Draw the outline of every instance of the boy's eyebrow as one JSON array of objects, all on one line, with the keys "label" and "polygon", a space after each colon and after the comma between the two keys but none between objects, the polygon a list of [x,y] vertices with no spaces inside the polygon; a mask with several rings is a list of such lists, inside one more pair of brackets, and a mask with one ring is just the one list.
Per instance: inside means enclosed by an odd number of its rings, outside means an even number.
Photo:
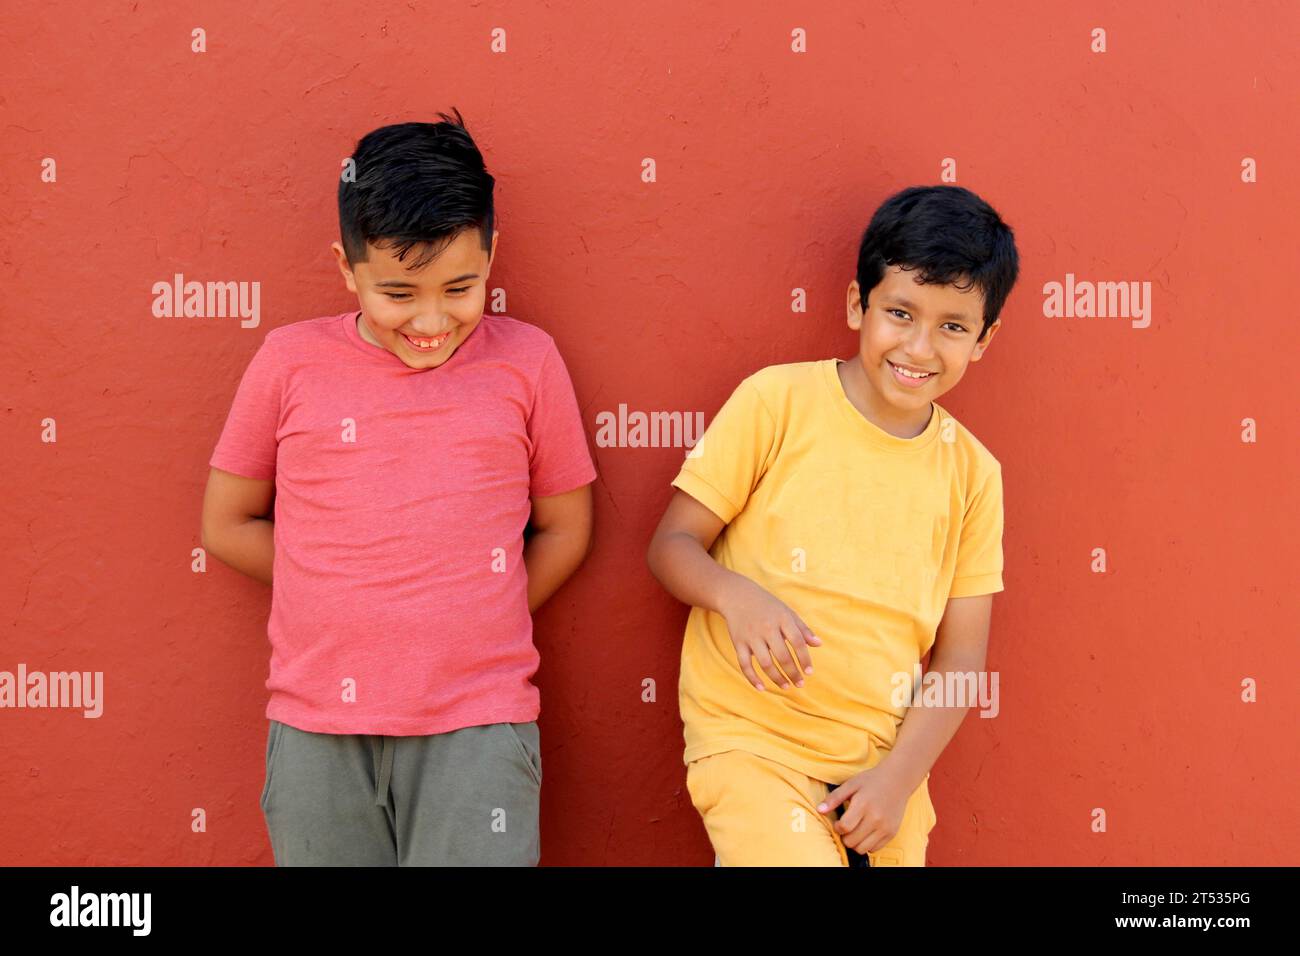
[{"label": "boy's eyebrow", "polygon": [[[382,280],[373,284],[377,287],[408,288],[417,288],[416,284],[406,281],[398,279]],[[467,273],[445,281],[442,285],[447,285],[471,279],[475,279],[479,277],[477,273]]]},{"label": "boy's eyebrow", "polygon": [[[893,304],[899,305],[914,312],[919,310],[917,306],[905,298],[900,296],[894,296],[888,300]],[[971,321],[969,317],[963,313],[951,312],[943,314],[942,318],[946,320]]]}]

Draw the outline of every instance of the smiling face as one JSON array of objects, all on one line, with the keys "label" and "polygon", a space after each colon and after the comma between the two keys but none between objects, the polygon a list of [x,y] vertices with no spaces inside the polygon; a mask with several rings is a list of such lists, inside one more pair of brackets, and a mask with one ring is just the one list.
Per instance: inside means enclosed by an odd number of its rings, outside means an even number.
[{"label": "smiling face", "polygon": [[[931,414],[930,403],[959,383],[970,361],[978,361],[1000,327],[1000,319],[991,325],[983,340],[976,344],[983,324],[984,296],[976,286],[960,292],[954,285],[920,284],[914,280],[918,273],[895,265],[888,268],[879,284],[870,291],[865,312],[861,307],[857,280],[850,282],[847,295],[848,327],[859,332],[859,353],[856,361],[848,361],[839,367],[846,394],[863,415],[889,433],[908,439],[924,431]],[[898,368],[931,374],[916,379],[908,376]]]},{"label": "smiling face", "polygon": [[499,234],[494,231],[490,251],[483,250],[479,228],[467,228],[418,271],[410,271],[407,266],[422,252],[417,246],[408,253],[406,264],[398,260],[389,249],[367,243],[368,261],[349,266],[343,246],[337,241],[331,245],[348,289],[356,294],[362,310],[357,330],[367,342],[392,352],[413,369],[431,369],[445,363],[476,327],[484,312],[486,285]]}]

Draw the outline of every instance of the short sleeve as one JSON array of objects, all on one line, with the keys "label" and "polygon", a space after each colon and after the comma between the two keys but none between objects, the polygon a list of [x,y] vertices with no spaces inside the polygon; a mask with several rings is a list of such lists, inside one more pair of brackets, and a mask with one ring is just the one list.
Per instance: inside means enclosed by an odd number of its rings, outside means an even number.
[{"label": "short sleeve", "polygon": [[949,598],[973,596],[1003,591],[1003,491],[1000,464],[989,472],[968,503],[962,520],[955,571]]},{"label": "short sleeve", "polygon": [[596,474],[572,382],[562,358],[551,340],[542,362],[527,423],[529,443],[530,497],[547,497],[571,491],[595,480]]},{"label": "short sleeve", "polygon": [[699,501],[725,523],[730,523],[743,509],[769,464],[776,433],[776,423],[751,376],[740,383],[716,414],[699,442],[691,449],[672,485]]},{"label": "short sleeve", "polygon": [[264,480],[273,479],[276,473],[277,437],[282,405],[282,364],[277,360],[271,338],[272,332],[268,334],[246,368],[238,388],[222,432],[209,463],[211,467],[246,477]]}]

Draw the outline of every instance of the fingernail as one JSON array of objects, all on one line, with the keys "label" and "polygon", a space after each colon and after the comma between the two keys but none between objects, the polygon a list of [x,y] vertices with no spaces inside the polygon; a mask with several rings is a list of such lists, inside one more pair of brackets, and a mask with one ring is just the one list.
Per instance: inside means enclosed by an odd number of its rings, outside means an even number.
[{"label": "fingernail", "polygon": [[811,666],[810,666],[805,669],[805,673],[810,675],[813,671],[813,670]]},{"label": "fingernail", "polygon": [[804,686],[804,681],[801,680],[796,683],[796,687],[800,687]]}]

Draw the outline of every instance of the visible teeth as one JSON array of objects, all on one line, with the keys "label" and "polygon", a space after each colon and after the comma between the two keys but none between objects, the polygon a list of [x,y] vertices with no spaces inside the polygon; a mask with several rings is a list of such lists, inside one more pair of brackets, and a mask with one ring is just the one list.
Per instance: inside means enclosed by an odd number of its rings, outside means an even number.
[{"label": "visible teeth", "polygon": [[449,333],[434,339],[415,339],[407,336],[408,340],[422,348],[431,348],[436,343],[441,344],[446,338]]},{"label": "visible teeth", "polygon": [[893,367],[906,377],[915,378],[926,378],[935,373],[914,373],[895,365]]}]

